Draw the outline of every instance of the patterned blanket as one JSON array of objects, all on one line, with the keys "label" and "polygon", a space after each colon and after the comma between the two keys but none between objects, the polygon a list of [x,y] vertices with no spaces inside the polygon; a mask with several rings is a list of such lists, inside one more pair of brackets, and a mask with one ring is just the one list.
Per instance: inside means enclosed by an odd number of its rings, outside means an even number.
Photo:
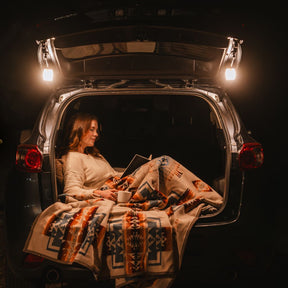
[{"label": "patterned blanket", "polygon": [[160,156],[143,165],[132,174],[123,178],[114,177],[108,180],[101,189],[115,188],[119,190],[129,190],[133,195],[129,202],[124,204],[117,204],[112,201],[104,199],[73,199],[67,196],[66,203],[56,202],[41,213],[35,221],[25,245],[24,251],[45,257],[51,260],[67,264],[77,263],[89,268],[94,274],[96,279],[116,279],[116,287],[120,287],[133,282],[137,284],[141,282],[141,287],[168,287],[180,266],[187,237],[192,227],[201,214],[213,213],[222,205],[222,198],[219,194],[195,175],[169,156]]}]

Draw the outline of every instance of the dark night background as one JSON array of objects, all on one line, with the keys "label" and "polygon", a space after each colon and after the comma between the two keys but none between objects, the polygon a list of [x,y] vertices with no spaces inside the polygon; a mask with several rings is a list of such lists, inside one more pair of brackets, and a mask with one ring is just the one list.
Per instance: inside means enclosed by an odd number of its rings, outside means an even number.
[{"label": "dark night background", "polygon": [[[266,270],[273,273],[277,277],[286,272],[288,256],[287,208],[286,159],[286,139],[287,109],[286,76],[287,62],[286,23],[285,6],[279,6],[275,1],[268,3],[246,2],[208,1],[129,1],[133,3],[161,3],[162,7],[175,3],[182,3],[185,9],[192,9],[192,2],[199,10],[203,10],[201,20],[194,23],[197,29],[221,33],[228,36],[234,36],[244,40],[242,63],[240,67],[240,78],[237,84],[228,88],[231,98],[247,129],[251,130],[253,137],[263,145],[264,149],[265,161],[263,167],[250,173],[248,181],[251,188],[248,195],[244,195],[242,214],[238,225],[240,238],[235,245],[243,245],[243,254],[240,258],[250,266],[264,265]],[[0,98],[0,138],[3,142],[0,146],[1,166],[0,171],[3,178],[1,187],[0,204],[3,205],[2,188],[5,182],[4,177],[14,161],[15,143],[19,130],[28,128],[32,126],[45,99],[49,93],[49,89],[39,80],[36,54],[37,46],[35,41],[40,36],[38,27],[48,19],[72,12],[78,7],[95,4],[96,1],[81,1],[71,4],[60,1],[61,7],[39,2],[34,5],[20,2],[19,4],[7,4],[6,12],[2,11],[3,15],[0,28],[1,38],[0,52],[1,58]],[[117,1],[118,6],[126,1]],[[99,1],[98,7],[105,5]],[[107,4],[112,1],[103,1]]]}]

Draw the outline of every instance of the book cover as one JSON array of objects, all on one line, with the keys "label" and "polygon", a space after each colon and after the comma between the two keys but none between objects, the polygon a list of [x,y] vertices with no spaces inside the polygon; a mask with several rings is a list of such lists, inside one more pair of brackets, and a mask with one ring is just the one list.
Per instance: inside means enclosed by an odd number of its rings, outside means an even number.
[{"label": "book cover", "polygon": [[121,177],[122,178],[132,173],[138,168],[142,165],[148,162],[152,159],[152,155],[151,154],[148,158],[140,155],[139,154],[135,154],[134,156],[124,171]]}]

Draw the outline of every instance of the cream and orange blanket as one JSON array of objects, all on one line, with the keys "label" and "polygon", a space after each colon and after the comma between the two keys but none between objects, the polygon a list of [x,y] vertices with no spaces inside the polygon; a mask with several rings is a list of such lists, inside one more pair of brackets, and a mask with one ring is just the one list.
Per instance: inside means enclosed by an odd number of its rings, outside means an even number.
[{"label": "cream and orange blanket", "polygon": [[90,269],[97,279],[116,279],[116,286],[120,287],[132,282],[137,283],[141,282],[141,287],[168,287],[180,266],[185,246],[190,230],[201,214],[214,213],[222,206],[222,197],[213,189],[194,174],[169,156],[160,156],[143,165],[132,174],[123,178],[112,178],[105,183],[102,189],[115,188],[119,190],[130,190],[133,196],[127,204],[118,204],[106,199],[73,199],[67,196],[66,203],[56,202],[41,213],[36,219],[25,244],[24,251],[45,257],[51,260],[67,264],[78,263]]}]

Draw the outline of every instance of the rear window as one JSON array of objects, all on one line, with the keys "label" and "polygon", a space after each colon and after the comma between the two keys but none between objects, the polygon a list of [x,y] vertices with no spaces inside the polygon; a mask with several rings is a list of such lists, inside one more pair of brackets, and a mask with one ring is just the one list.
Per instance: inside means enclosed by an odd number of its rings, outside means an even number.
[{"label": "rear window", "polygon": [[133,75],[139,73],[143,74],[146,70],[148,74],[161,73],[166,75],[171,74],[184,74],[207,78],[217,73],[223,52],[222,48],[186,43],[141,41],[131,41],[129,42],[122,42],[93,44],[70,47],[61,47],[56,49],[59,62],[65,75],[104,75],[117,75],[121,69],[121,74]]},{"label": "rear window", "polygon": [[[96,145],[113,167],[125,167],[136,153],[148,157],[151,153],[154,158],[163,155],[169,155],[189,169],[212,187],[215,180],[225,176],[225,156],[223,146],[219,140],[219,131],[214,112],[206,101],[196,96],[176,95],[126,95],[94,96],[90,95],[74,100],[67,108],[61,123],[60,134],[71,115],[79,111],[89,112],[97,115],[101,124],[101,135]],[[62,145],[60,135],[56,142],[58,147]]]}]

